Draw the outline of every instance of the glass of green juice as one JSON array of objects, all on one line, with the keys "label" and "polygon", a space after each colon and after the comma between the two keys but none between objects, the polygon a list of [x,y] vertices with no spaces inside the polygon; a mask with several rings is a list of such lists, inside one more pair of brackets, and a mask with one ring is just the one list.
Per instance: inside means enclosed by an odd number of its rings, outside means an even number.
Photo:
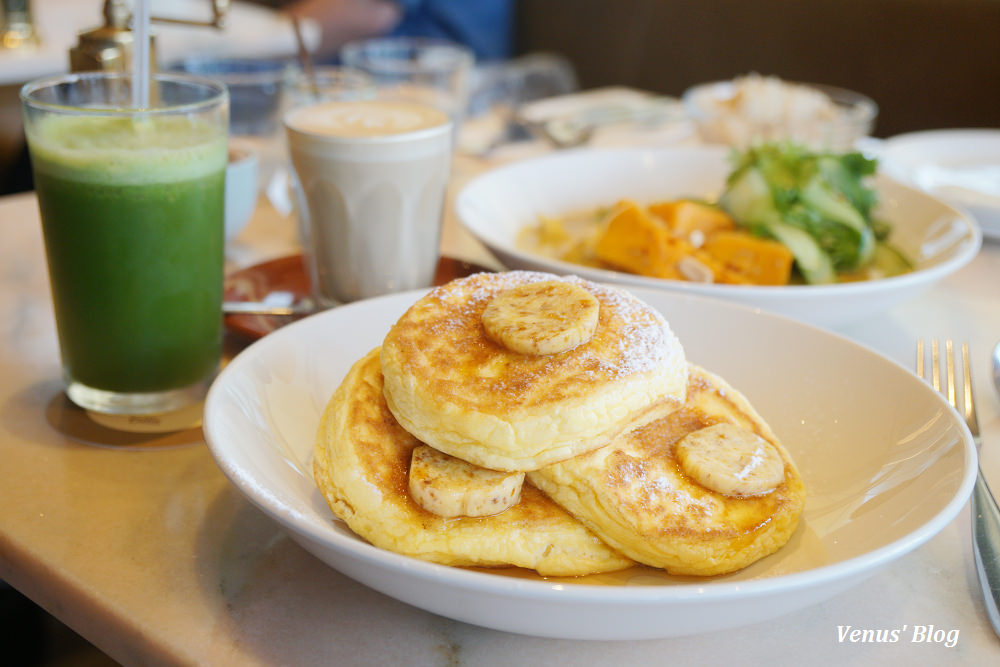
[{"label": "glass of green juice", "polygon": [[228,135],[228,96],[224,83],[178,74],[154,74],[149,81],[149,104],[137,109],[133,102],[131,74],[92,72],[53,77],[26,84],[21,91],[23,118],[40,212],[66,392],[76,405],[100,413],[132,415],[170,412],[202,400],[221,360],[224,241],[224,189]]}]

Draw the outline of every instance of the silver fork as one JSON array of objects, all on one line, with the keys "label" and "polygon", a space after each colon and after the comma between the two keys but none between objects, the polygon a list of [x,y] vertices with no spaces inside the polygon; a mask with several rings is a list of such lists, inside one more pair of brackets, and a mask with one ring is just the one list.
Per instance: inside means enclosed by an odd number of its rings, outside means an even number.
[{"label": "silver fork", "polygon": [[[989,620],[996,633],[1000,636],[1000,508],[979,468],[971,501],[973,521],[973,547],[977,572]],[[937,338],[931,341],[931,356],[930,379],[925,372],[925,348],[923,340],[917,340],[916,372],[923,378],[930,381],[935,390],[944,393],[949,403],[962,413],[978,450],[981,450],[981,440],[973,393],[968,347],[967,343],[962,343],[961,348],[963,399],[960,404],[955,393],[958,383],[953,341],[945,340],[945,369],[946,391],[942,391],[940,347]]]}]

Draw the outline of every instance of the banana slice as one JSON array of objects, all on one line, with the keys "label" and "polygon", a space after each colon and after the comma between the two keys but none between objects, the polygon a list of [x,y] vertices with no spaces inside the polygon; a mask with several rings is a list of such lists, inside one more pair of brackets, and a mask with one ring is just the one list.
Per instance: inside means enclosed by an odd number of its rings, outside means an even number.
[{"label": "banana slice", "polygon": [[440,516],[449,517],[468,516],[473,517],[497,515],[520,501],[524,472],[509,473],[482,468],[446,454],[425,445],[420,445],[413,449],[409,474],[409,487],[412,498],[425,509]]},{"label": "banana slice", "polygon": [[487,334],[491,339],[512,351],[524,354],[539,355],[556,354],[573,348],[592,338],[598,322],[599,301],[583,287],[562,281],[542,281],[517,286],[501,293],[492,300],[483,312],[481,319]]},{"label": "banana slice", "polygon": [[784,462],[775,447],[755,433],[732,423],[719,423],[688,434],[676,444],[675,454],[685,473],[706,488],[728,496],[752,496],[763,495],[775,489],[784,480]]}]

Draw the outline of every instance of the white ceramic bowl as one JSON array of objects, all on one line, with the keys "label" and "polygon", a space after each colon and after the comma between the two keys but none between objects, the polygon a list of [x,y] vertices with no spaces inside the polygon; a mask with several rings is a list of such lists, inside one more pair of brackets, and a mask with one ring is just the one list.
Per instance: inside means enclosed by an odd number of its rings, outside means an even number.
[{"label": "white ceramic bowl", "polygon": [[881,202],[875,214],[893,224],[892,242],[915,261],[915,271],[886,279],[827,285],[754,286],[707,284],[653,278],[571,264],[521,249],[515,244],[521,229],[537,224],[540,215],[558,216],[609,205],[625,197],[644,203],[684,196],[714,199],[721,193],[730,166],[726,147],[692,147],[686,148],[602,150],[584,149],[563,152],[502,166],[471,180],[456,197],[456,212],[463,225],[507,267],[576,274],[597,281],[673,290],[721,298],[757,307],[822,326],[836,327],[882,312],[915,295],[972,260],[981,245],[981,231],[973,218],[927,194],[880,175],[874,180]]},{"label": "white ceramic bowl", "polygon": [[968,210],[981,226],[984,236],[1000,240],[1000,129],[944,129],[909,133],[890,137],[875,148],[886,172],[901,181],[922,189]]},{"label": "white ceramic bowl", "polygon": [[240,234],[250,221],[256,206],[258,191],[258,156],[254,149],[244,142],[230,142],[228,162],[225,177],[225,188],[224,217],[225,238],[228,242]]},{"label": "white ceramic bowl", "polygon": [[376,548],[353,534],[328,508],[311,477],[312,447],[321,411],[351,365],[373,347],[421,292],[382,297],[334,309],[279,329],[246,349],[220,373],[206,401],[204,429],[213,457],[236,487],[308,550],[340,572],[392,597],[442,616],[509,632],[575,639],[631,639],[665,637],[712,631],[763,621],[827,599],[927,541],[952,520],[966,502],[976,475],[976,451],[959,415],[926,382],[888,359],[832,333],[726,302],[666,291],[635,289],[635,294],[665,314],[684,346],[689,359],[723,376],[747,396],[790,450],[808,488],[803,520],[788,544],[777,553],[737,573],[717,578],[677,578],[649,569],[574,579],[542,578],[520,571],[478,571],[437,565]]}]

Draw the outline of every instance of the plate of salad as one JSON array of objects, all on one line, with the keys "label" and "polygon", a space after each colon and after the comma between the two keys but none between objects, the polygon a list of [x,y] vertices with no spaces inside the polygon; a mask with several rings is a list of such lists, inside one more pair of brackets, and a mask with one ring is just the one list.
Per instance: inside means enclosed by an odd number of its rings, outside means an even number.
[{"label": "plate of salad", "polygon": [[456,212],[463,225],[507,267],[578,275],[596,281],[682,291],[734,301],[824,327],[838,327],[882,312],[913,297],[971,261],[982,243],[982,232],[974,219],[930,194],[905,185],[881,173],[875,160],[859,152],[821,152],[791,143],[763,143],[740,151],[715,146],[644,149],[582,149],[565,151],[496,168],[470,181],[456,197]]}]

